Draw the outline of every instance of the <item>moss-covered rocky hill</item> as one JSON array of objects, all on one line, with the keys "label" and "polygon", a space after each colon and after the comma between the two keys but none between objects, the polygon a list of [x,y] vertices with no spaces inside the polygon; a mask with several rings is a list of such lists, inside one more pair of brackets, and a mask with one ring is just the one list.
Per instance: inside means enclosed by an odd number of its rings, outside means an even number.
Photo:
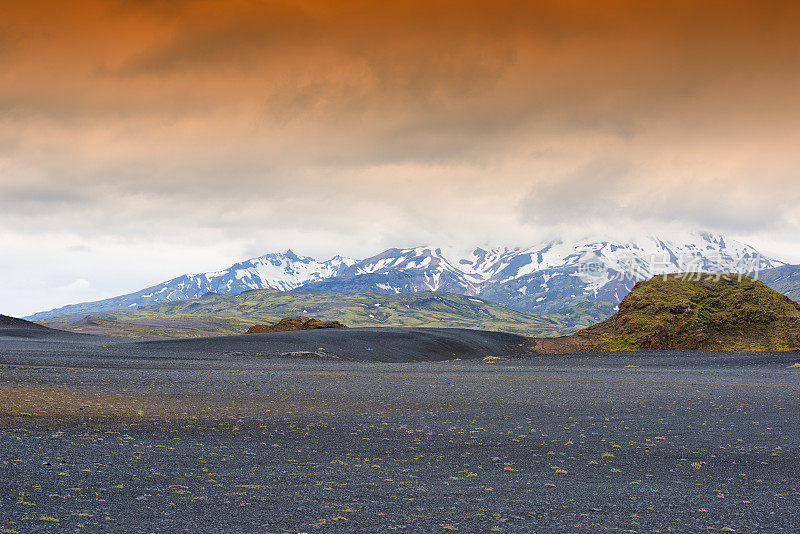
[{"label": "moss-covered rocky hill", "polygon": [[304,330],[335,328],[349,328],[339,321],[321,321],[317,319],[301,316],[283,318],[275,324],[265,325],[259,324],[251,326],[245,334],[253,334]]},{"label": "moss-covered rocky hill", "polygon": [[537,352],[569,352],[592,351],[693,349],[716,350],[800,350],[800,304],[755,279],[734,274],[728,275],[707,274],[697,275],[674,274],[666,277],[660,276],[638,283],[619,305],[619,311],[606,320],[568,336],[537,340],[534,347]]}]

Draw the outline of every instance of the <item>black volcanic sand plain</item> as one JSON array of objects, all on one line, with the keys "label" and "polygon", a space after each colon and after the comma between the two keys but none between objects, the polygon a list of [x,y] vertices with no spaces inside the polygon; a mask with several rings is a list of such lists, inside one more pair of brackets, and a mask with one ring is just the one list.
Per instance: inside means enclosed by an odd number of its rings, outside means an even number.
[{"label": "black volcanic sand plain", "polygon": [[[380,344],[381,331],[336,330],[339,342],[322,330],[206,340],[131,343],[7,325],[0,335],[0,528],[7,532],[425,532],[796,532],[800,521],[800,397],[800,353],[643,352],[512,357],[515,336],[452,331],[386,332],[386,345]],[[347,352],[352,359],[333,360],[276,358],[277,353],[323,349]],[[457,348],[451,361],[417,362],[354,361],[354,354],[373,359],[406,360],[414,343],[426,351],[417,354],[438,361]],[[489,346],[493,359],[479,359],[479,343]]]}]

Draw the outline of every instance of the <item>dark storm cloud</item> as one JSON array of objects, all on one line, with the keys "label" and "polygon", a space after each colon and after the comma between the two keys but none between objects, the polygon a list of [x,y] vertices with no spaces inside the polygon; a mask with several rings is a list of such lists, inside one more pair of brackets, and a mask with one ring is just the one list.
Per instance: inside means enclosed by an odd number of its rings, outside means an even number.
[{"label": "dark storm cloud", "polygon": [[[231,136],[247,150],[245,138],[255,138],[266,147],[277,143],[264,132],[277,131],[295,150],[276,149],[279,154],[302,153],[303,161],[349,165],[479,159],[522,132],[543,141],[565,132],[604,131],[627,139],[668,119],[669,135],[678,136],[681,128],[704,127],[724,121],[743,124],[755,114],[776,115],[798,84],[797,75],[790,72],[778,79],[774,74],[798,57],[790,37],[797,10],[780,1],[763,10],[747,2],[673,2],[668,5],[621,1],[614,9],[594,3],[554,4],[547,2],[467,2],[455,6],[446,2],[381,3],[353,1],[336,4],[234,1],[221,10],[214,2],[115,2],[75,11],[94,29],[70,36],[61,61],[55,48],[34,49],[0,93],[0,108],[12,117],[47,117],[77,129],[113,125],[139,136],[170,122],[185,121],[207,136]],[[70,24],[68,16],[48,31],[53,48]],[[194,142],[184,132],[171,142]],[[110,41],[102,29],[121,34]],[[773,95],[762,100],[756,88]]]}]

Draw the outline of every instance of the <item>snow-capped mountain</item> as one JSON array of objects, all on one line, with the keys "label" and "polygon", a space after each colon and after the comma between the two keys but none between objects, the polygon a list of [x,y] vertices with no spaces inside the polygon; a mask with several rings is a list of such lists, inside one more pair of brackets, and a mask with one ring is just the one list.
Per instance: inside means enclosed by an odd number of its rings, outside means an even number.
[{"label": "snow-capped mountain", "polygon": [[349,291],[384,293],[403,293],[423,291],[441,291],[485,298],[521,311],[539,313],[572,313],[577,306],[591,309],[594,303],[603,303],[601,307],[605,314],[629,292],[635,282],[669,272],[710,272],[755,274],[762,270],[782,266],[782,262],[764,256],[751,246],[713,234],[697,233],[680,240],[668,240],[653,236],[634,240],[614,242],[588,239],[577,241],[554,240],[526,248],[475,249],[465,254],[431,247],[393,248],[361,261],[337,256],[325,262],[298,256],[288,250],[285,254],[270,254],[236,264],[222,271],[193,275],[185,275],[135,293],[92,303],[78,304],[34,315],[33,320],[68,314],[125,309],[152,303],[200,297],[206,293],[237,293],[254,289],[267,289],[307,291]]},{"label": "snow-capped mountain", "polygon": [[765,284],[795,301],[800,303],[800,265],[784,265],[779,267],[765,271],[760,278]]},{"label": "snow-capped mountain", "polygon": [[[324,262],[320,262],[309,257],[299,257],[290,250],[285,253],[269,254],[238,263],[224,270],[190,276],[191,282],[185,291],[202,294],[210,292],[221,293],[237,293],[254,289],[272,289],[287,291],[294,289],[304,284],[336,276],[356,261],[338,255]],[[173,297],[166,300],[175,300]]]},{"label": "snow-capped mountain", "polygon": [[636,282],[661,274],[679,272],[690,273],[709,272],[757,275],[762,271],[783,265],[780,261],[764,256],[751,246],[713,234],[701,233],[680,241],[662,239],[654,236],[627,242],[592,241],[573,242],[553,241],[531,249],[519,250],[507,255],[488,269],[489,274],[479,295],[519,310],[540,313],[558,312],[584,302],[619,302],[631,289]]},{"label": "snow-capped mountain", "polygon": [[33,315],[32,319],[42,319],[55,316],[81,313],[127,309],[158,302],[167,302],[200,297],[207,293],[238,293],[255,289],[270,289],[289,291],[307,283],[317,281],[338,275],[346,268],[353,264],[355,260],[337,255],[329,260],[321,262],[309,257],[298,256],[289,250],[285,253],[273,253],[237,263],[226,269],[218,271],[191,275],[184,275],[162,283],[133,293],[99,301],[72,305]]},{"label": "snow-capped mountain", "polygon": [[350,266],[338,276],[300,286],[301,291],[369,291],[381,293],[402,293],[418,291],[444,291],[468,295],[478,295],[522,311],[535,312],[555,312],[585,301],[618,302],[629,292],[635,282],[668,272],[729,272],[746,274],[778,266],[782,263],[763,256],[754,247],[716,235],[704,233],[692,235],[682,241],[671,241],[652,236],[627,242],[615,242],[588,240],[575,242],[551,241],[527,248],[476,249],[464,256],[428,247],[401,249],[394,248]]},{"label": "snow-capped mountain", "polygon": [[340,275],[317,282],[304,285],[301,289],[311,291],[369,291],[381,293],[403,293],[425,291],[442,291],[475,296],[479,292],[482,278],[455,265],[443,255],[441,250],[428,247],[417,247],[405,249],[391,248],[377,255],[355,263],[342,271]]}]

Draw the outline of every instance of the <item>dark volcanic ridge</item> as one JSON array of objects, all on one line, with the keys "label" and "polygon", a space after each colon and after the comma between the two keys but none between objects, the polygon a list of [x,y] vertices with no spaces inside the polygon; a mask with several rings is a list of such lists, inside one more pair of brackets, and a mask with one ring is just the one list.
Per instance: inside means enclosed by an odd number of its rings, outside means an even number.
[{"label": "dark volcanic ridge", "polygon": [[287,331],[258,334],[129,343],[125,346],[138,346],[150,350],[154,348],[187,353],[208,352],[247,356],[284,357],[293,353],[306,356],[317,354],[321,357],[333,357],[344,360],[393,362],[440,361],[459,359],[480,359],[488,356],[505,357],[521,356],[529,353],[530,338],[509,333],[449,328],[322,328],[323,329]]},{"label": "dark volcanic ridge", "polygon": [[0,330],[18,329],[25,330],[50,330],[49,328],[30,321],[0,314]]},{"label": "dark volcanic ridge", "polygon": [[720,350],[727,351],[800,350],[800,305],[757,280],[746,276],[709,274],[674,274],[666,276],[657,276],[647,281],[637,283],[620,304],[618,312],[606,320],[568,336],[535,340],[534,349],[540,353],[563,353],[599,351],[658,350]]},{"label": "dark volcanic ridge", "polygon": [[66,340],[72,340],[93,337],[51,328],[25,320],[4,315],[0,315],[0,338],[33,339]]},{"label": "dark volcanic ridge", "polygon": [[4,326],[0,325],[0,349],[29,352],[30,358],[36,351],[61,354],[65,359],[69,354],[93,354],[108,359],[129,359],[147,355],[150,359],[182,361],[210,359],[222,360],[254,357],[259,358],[312,358],[351,361],[400,362],[444,361],[458,359],[480,359],[488,356],[513,357],[530,353],[530,338],[510,333],[453,328],[415,328],[411,327],[361,328],[334,327],[279,331],[252,334],[151,341],[132,341],[122,338],[112,338],[57,330],[19,319],[3,316]]}]

